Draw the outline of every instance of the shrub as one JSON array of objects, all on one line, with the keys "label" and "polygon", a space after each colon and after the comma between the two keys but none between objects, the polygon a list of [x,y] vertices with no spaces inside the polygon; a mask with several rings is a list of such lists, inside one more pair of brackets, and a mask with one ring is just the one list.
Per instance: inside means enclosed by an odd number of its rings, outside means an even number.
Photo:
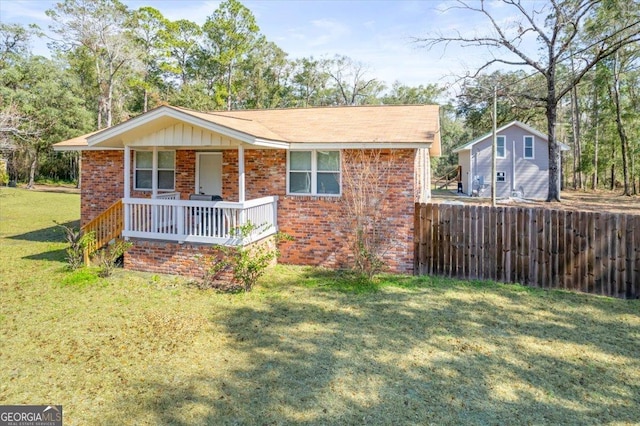
[{"label": "shrub", "polygon": [[9,180],[9,175],[5,169],[1,168],[0,169],[0,185],[4,185],[5,186],[8,184]]},{"label": "shrub", "polygon": [[66,258],[68,266],[71,270],[75,270],[83,266],[84,260],[84,249],[95,240],[94,232],[84,233],[82,230],[73,228],[68,226],[54,221],[56,225],[64,230],[66,242],[70,244],[66,251],[67,256]]},{"label": "shrub", "polygon": [[96,252],[92,260],[98,265],[99,269],[98,275],[101,277],[108,277],[112,275],[114,269],[117,265],[117,263],[121,256],[132,246],[131,242],[118,239],[112,244]]},{"label": "shrub", "polygon": [[[247,246],[232,247],[218,246],[219,254],[201,258],[205,265],[205,273],[201,287],[206,288],[216,287],[221,288],[218,284],[223,273],[230,270],[232,276],[231,285],[226,287],[227,291],[240,289],[249,292],[271,263],[279,257],[280,253],[277,247],[277,242],[285,240],[291,240],[291,237],[283,233],[276,233],[275,238],[275,244],[270,244],[271,240],[263,241]],[[265,229],[249,223],[235,229],[235,233],[241,240],[249,237],[254,231]]]}]

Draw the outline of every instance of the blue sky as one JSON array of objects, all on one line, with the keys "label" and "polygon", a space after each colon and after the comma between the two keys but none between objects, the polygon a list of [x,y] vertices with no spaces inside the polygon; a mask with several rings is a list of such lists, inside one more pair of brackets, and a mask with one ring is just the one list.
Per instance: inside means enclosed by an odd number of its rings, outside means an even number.
[{"label": "blue sky", "polygon": [[[368,76],[379,78],[389,84],[396,80],[411,85],[435,83],[444,84],[452,82],[455,74],[459,74],[480,64],[489,56],[483,49],[465,49],[455,48],[427,50],[416,45],[411,38],[432,35],[437,31],[483,31],[476,16],[458,11],[444,10],[453,3],[449,0],[398,0],[394,1],[372,0],[331,1],[309,0],[246,0],[242,3],[252,11],[263,34],[279,46],[293,58],[313,56],[317,58],[330,57],[336,54],[345,55],[366,65],[369,70]],[[186,19],[202,24],[217,8],[220,1],[124,0],[132,10],[144,6],[154,6],[169,20]],[[8,23],[35,23],[45,30],[50,25],[44,11],[53,8],[56,1],[44,0],[0,0],[0,21]],[[34,43],[34,53],[46,54],[45,42]]]}]

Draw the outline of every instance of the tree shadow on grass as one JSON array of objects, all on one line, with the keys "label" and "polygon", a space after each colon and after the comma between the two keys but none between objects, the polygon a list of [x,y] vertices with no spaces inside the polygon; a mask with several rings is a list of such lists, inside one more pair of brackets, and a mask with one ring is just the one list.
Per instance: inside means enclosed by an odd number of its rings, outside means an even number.
[{"label": "tree shadow on grass", "polygon": [[621,380],[618,369],[597,360],[590,366],[558,354],[541,350],[545,346],[527,345],[527,338],[536,342],[554,338],[556,325],[552,322],[531,324],[522,332],[516,324],[523,321],[526,312],[511,311],[487,300],[481,305],[444,297],[431,293],[391,291],[365,294],[348,294],[338,291],[321,293],[303,289],[288,300],[266,298],[248,306],[229,305],[225,311],[212,313],[212,322],[220,328],[236,357],[228,360],[212,375],[194,374],[174,380],[133,383],[132,398],[117,402],[120,409],[128,410],[132,422],[139,415],[158,424],[430,424],[593,424],[636,421],[636,407],[640,402],[638,382]]},{"label": "tree shadow on grass", "polygon": [[[64,231],[57,224],[49,227],[21,234],[8,237],[9,239],[39,242],[64,242]],[[67,222],[61,225],[76,229],[79,228],[79,220]]]},{"label": "tree shadow on grass", "polygon": [[57,250],[52,250],[41,253],[24,256],[23,259],[34,260],[54,261],[59,262],[64,262],[67,256],[66,249],[59,249]]}]

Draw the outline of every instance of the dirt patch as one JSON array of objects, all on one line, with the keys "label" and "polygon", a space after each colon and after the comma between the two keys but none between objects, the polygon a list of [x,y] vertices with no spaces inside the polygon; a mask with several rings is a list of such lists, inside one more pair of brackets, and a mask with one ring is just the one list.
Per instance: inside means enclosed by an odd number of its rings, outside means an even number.
[{"label": "dirt patch", "polygon": [[[70,193],[75,193],[80,194],[80,189],[75,186],[70,184],[68,185],[50,185],[36,184],[32,189],[33,191],[44,192]],[[26,189],[26,185],[18,185],[18,187],[22,189]]]},{"label": "dirt patch", "polygon": [[[513,199],[501,199],[497,201],[498,205],[505,206],[540,207],[554,209],[561,209],[618,213],[633,214],[640,215],[640,196],[623,196],[616,192],[604,191],[591,192],[573,191],[563,191],[561,195],[562,201],[559,203],[551,203],[542,201]],[[481,198],[461,196],[453,191],[439,190],[433,192],[433,202],[437,203],[448,202],[462,202],[467,204],[490,205],[491,200],[487,198]]]}]

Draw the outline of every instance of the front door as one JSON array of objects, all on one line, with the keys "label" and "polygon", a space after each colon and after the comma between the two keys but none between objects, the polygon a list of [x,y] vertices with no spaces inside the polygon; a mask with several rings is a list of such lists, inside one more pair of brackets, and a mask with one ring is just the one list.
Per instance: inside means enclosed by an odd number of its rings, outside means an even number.
[{"label": "front door", "polygon": [[199,194],[218,195],[222,196],[222,153],[198,153],[198,178],[196,182],[196,192]]}]

